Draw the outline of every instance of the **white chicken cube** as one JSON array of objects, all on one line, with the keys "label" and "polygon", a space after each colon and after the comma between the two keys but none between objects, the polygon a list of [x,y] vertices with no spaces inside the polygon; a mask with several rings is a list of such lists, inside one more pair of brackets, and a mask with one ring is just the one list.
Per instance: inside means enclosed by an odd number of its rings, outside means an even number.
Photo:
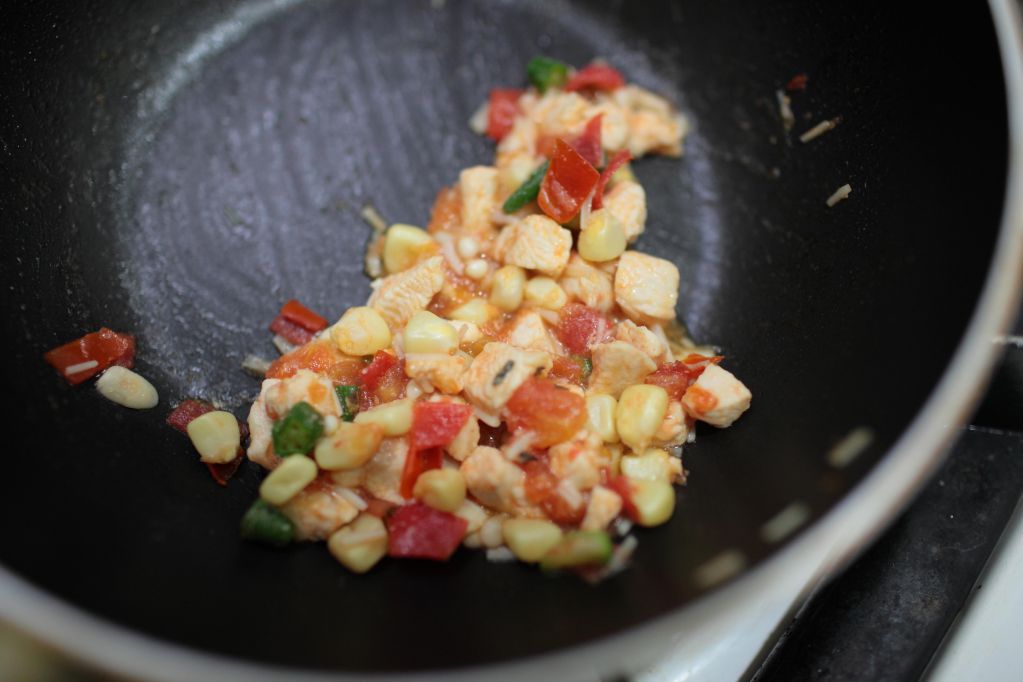
[{"label": "white chicken cube", "polygon": [[540,136],[573,138],[580,133],[588,120],[587,115],[590,105],[587,99],[575,92],[567,92],[556,90],[548,90],[539,100],[529,113],[530,117],[539,124]]},{"label": "white chicken cube", "polygon": [[629,180],[622,180],[615,183],[603,198],[603,204],[618,220],[626,236],[628,242],[633,242],[645,229],[647,213],[645,190],[639,183]]},{"label": "white chicken cube", "polygon": [[406,355],[405,372],[408,377],[420,382],[428,382],[442,393],[452,395],[460,393],[463,387],[463,377],[469,365],[468,359],[460,355],[445,355],[441,354],[415,355]]},{"label": "white chicken cube", "polygon": [[341,407],[331,379],[304,368],[298,370],[293,376],[279,381],[267,387],[260,393],[267,413],[273,419],[283,418],[293,406],[300,402],[306,402],[322,416],[341,417]]},{"label": "white chicken cube", "polygon": [[553,355],[556,351],[555,345],[540,315],[531,309],[519,313],[505,329],[503,333],[505,342],[512,346],[525,350],[539,351]]},{"label": "white chicken cube", "polygon": [[408,452],[407,438],[402,437],[384,438],[380,447],[371,460],[362,467],[362,477],[363,485],[369,493],[380,499],[397,504],[403,504],[405,500],[400,493],[401,478]]},{"label": "white chicken cube", "polygon": [[615,338],[631,345],[650,357],[656,364],[664,358],[667,349],[661,339],[655,333],[645,326],[636,324],[629,320],[624,320],[616,327]]},{"label": "white chicken cube", "polygon": [[611,275],[603,270],[596,267],[577,254],[573,252],[562,274],[559,284],[568,296],[576,299],[585,305],[603,312],[609,311],[614,303],[614,293]]},{"label": "white chicken cube", "polygon": [[426,260],[407,270],[387,277],[374,283],[375,289],[367,304],[381,314],[393,334],[401,331],[408,320],[415,312],[425,309],[435,294],[440,291],[444,284],[443,258],[439,255]]},{"label": "white chicken cube", "polygon": [[638,323],[671,321],[675,318],[675,307],[677,302],[680,277],[678,269],[672,262],[635,251],[627,251],[620,257],[614,280],[614,289],[616,301],[629,317]]},{"label": "white chicken cube", "polygon": [[281,512],[291,520],[295,527],[295,538],[301,541],[313,541],[324,540],[340,527],[350,522],[358,515],[359,511],[349,500],[344,497],[332,486],[308,486],[280,508]]},{"label": "white chicken cube", "polygon": [[491,447],[479,446],[462,462],[460,470],[466,483],[467,490],[483,505],[495,510],[512,514],[524,514],[531,507],[525,496],[525,472],[515,464],[506,459],[500,451]]},{"label": "white chicken cube", "polygon": [[491,216],[497,208],[498,172],[497,168],[489,166],[475,166],[460,171],[459,182],[462,202],[461,209],[461,226],[464,232],[478,239],[487,239],[493,231]]},{"label": "white chicken cube", "polygon": [[266,413],[264,398],[267,391],[279,383],[281,379],[265,379],[262,384],[260,395],[252,404],[247,420],[250,436],[250,442],[246,455],[252,461],[267,469],[274,469],[278,462],[272,450],[272,437],[273,419]]},{"label": "white chicken cube", "polygon": [[544,215],[534,214],[505,227],[494,244],[494,253],[497,258],[508,264],[535,271],[551,277],[557,278],[564,269],[570,257],[572,246],[572,233]]},{"label": "white chicken cube", "polygon": [[687,414],[696,419],[720,428],[728,427],[749,408],[752,396],[748,388],[731,373],[715,364],[710,364],[704,370],[693,385],[688,388],[681,401]]},{"label": "white chicken cube", "polygon": [[621,512],[623,504],[622,498],[612,490],[598,485],[592,490],[585,515],[580,525],[581,530],[588,531],[595,531],[604,530]]},{"label": "white chicken cube", "polygon": [[474,359],[464,377],[464,392],[470,403],[487,413],[496,414],[501,410],[521,384],[540,370],[549,370],[553,363],[546,353],[522,350],[501,342],[490,342]]},{"label": "white chicken cube", "polygon": [[611,152],[616,152],[624,148],[628,142],[629,132],[627,111],[613,100],[602,93],[597,95],[597,102],[586,109],[584,117],[588,121],[597,115],[602,115],[601,124],[601,146]]},{"label": "white chicken cube", "polygon": [[569,481],[576,490],[583,491],[590,490],[600,482],[600,469],[609,466],[611,460],[603,454],[602,441],[596,435],[583,431],[571,440],[551,447],[548,452],[550,470],[562,481]]},{"label": "white chicken cube", "polygon": [[662,423],[654,435],[652,443],[653,447],[672,447],[681,445],[685,443],[689,434],[689,429],[683,407],[680,401],[672,400],[669,404]]},{"label": "white chicken cube", "polygon": [[617,399],[627,387],[642,383],[646,376],[656,369],[656,363],[646,354],[628,343],[621,341],[595,345],[592,351],[592,370],[588,390],[592,394],[609,394]]}]

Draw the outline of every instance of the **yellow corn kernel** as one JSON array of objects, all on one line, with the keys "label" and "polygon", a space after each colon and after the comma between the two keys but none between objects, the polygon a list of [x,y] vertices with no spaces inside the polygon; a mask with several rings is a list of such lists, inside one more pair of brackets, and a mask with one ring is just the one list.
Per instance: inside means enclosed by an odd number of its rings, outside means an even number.
[{"label": "yellow corn kernel", "polygon": [[619,439],[615,423],[615,415],[617,402],[613,396],[605,394],[594,394],[586,397],[587,416],[587,427],[589,431],[600,437],[604,443],[616,443]]},{"label": "yellow corn kernel", "polygon": [[483,507],[467,499],[465,499],[457,510],[451,513],[466,520],[468,524],[466,530],[466,535],[476,533],[488,519],[488,513]]},{"label": "yellow corn kernel", "polygon": [[355,573],[365,573],[386,555],[388,547],[388,534],[383,521],[378,517],[368,514],[362,514],[353,521],[334,532],[327,541],[328,550],[345,567]]},{"label": "yellow corn kernel", "polygon": [[540,560],[555,546],[561,541],[563,534],[561,529],[555,524],[549,521],[543,520],[519,518],[511,518],[504,521],[502,525],[502,531],[505,544],[520,561],[533,563]]},{"label": "yellow corn kernel", "polygon": [[415,498],[436,509],[453,513],[460,508],[466,497],[466,485],[463,477],[458,469],[436,469],[423,472],[414,483],[413,494]]},{"label": "yellow corn kernel", "polygon": [[465,271],[466,276],[474,280],[480,280],[487,275],[489,268],[487,261],[477,258],[471,260],[466,264]]},{"label": "yellow corn kernel", "polygon": [[627,243],[627,238],[624,230],[617,218],[607,208],[601,208],[591,214],[589,219],[579,235],[577,247],[579,253],[584,259],[594,262],[603,262],[615,259],[625,251]]},{"label": "yellow corn kernel", "polygon": [[354,307],[347,310],[338,321],[330,329],[331,338],[342,353],[359,356],[373,354],[388,347],[391,343],[392,338],[387,323],[377,311],[369,307]]},{"label": "yellow corn kernel", "polygon": [[317,443],[314,452],[315,461],[321,469],[330,470],[355,469],[366,463],[377,452],[384,435],[384,429],[378,424],[340,422],[334,432]]},{"label": "yellow corn kernel", "polygon": [[386,231],[383,255],[384,268],[391,274],[403,271],[413,266],[422,258],[435,252],[438,248],[436,242],[426,231],[414,226],[403,224],[394,224]]},{"label": "yellow corn kernel", "polygon": [[536,277],[531,279],[526,283],[524,293],[526,301],[535,306],[552,310],[560,310],[567,302],[567,295],[554,279],[546,277]]},{"label": "yellow corn kernel", "polygon": [[493,276],[490,295],[490,300],[493,305],[505,311],[513,311],[519,308],[523,300],[525,284],[525,272],[517,266],[507,265],[497,270]]},{"label": "yellow corn kernel", "polygon": [[616,427],[620,440],[635,452],[642,452],[650,443],[662,422],[668,406],[668,395],[661,386],[638,384],[627,388],[622,392],[616,407]]},{"label": "yellow corn kernel", "polygon": [[159,400],[157,391],[150,382],[140,375],[127,368],[115,364],[102,373],[96,383],[97,390],[107,399],[122,406],[134,409],[148,409],[156,406]]},{"label": "yellow corn kernel", "polygon": [[447,321],[426,310],[415,313],[407,322],[404,332],[404,349],[407,354],[448,354],[458,348],[459,341],[457,330]]},{"label": "yellow corn kernel", "polygon": [[412,418],[412,401],[408,399],[402,399],[383,404],[368,410],[359,412],[354,419],[354,423],[361,424],[376,424],[382,427],[385,437],[391,437],[400,436],[408,433],[411,428]]},{"label": "yellow corn kernel", "polygon": [[452,320],[468,322],[481,326],[498,315],[499,311],[492,305],[483,299],[477,298],[473,298],[460,306],[453,311],[450,316]]},{"label": "yellow corn kernel", "polygon": [[462,259],[467,260],[474,258],[479,254],[479,244],[472,236],[464,236],[459,238],[456,244],[456,250],[458,254]]},{"label": "yellow corn kernel", "polygon": [[237,420],[233,414],[225,411],[213,411],[202,415],[189,422],[186,428],[189,437],[193,445],[200,455],[201,460],[206,463],[224,463],[232,461],[237,455],[237,451],[240,445],[240,429]]},{"label": "yellow corn kernel", "polygon": [[306,456],[297,454],[286,457],[263,481],[259,489],[260,497],[265,501],[273,505],[278,506],[285,504],[316,478],[318,470],[315,462]]},{"label": "yellow corn kernel", "polygon": [[645,527],[657,526],[667,521],[673,513],[675,504],[675,492],[671,484],[666,481],[659,480],[629,479],[631,490],[631,500],[636,510],[635,521]]},{"label": "yellow corn kernel", "polygon": [[671,481],[673,473],[668,453],[661,449],[655,448],[649,448],[640,455],[626,455],[621,458],[620,467],[621,473],[631,479],[656,480]]},{"label": "yellow corn kernel", "polygon": [[535,170],[535,163],[531,156],[527,154],[525,155],[517,155],[499,169],[498,180],[502,195],[509,195],[519,188],[532,174]]}]

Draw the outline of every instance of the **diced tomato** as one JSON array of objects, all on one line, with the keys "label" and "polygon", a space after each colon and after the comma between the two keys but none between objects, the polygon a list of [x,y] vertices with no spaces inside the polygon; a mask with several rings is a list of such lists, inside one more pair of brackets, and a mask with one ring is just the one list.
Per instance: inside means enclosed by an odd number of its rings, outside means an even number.
[{"label": "diced tomato", "polygon": [[583,358],[573,357],[556,356],[553,360],[553,365],[548,376],[559,378],[572,383],[583,385],[584,379]]},{"label": "diced tomato", "polygon": [[621,497],[623,505],[622,509],[626,516],[634,520],[638,517],[638,512],[633,500],[633,496],[632,487],[627,477],[623,476],[618,476],[610,479],[607,483],[607,487],[615,491]]},{"label": "diced tomato", "polygon": [[601,138],[601,125],[603,113],[594,116],[588,121],[582,134],[573,144],[574,149],[595,168],[600,166],[602,161],[603,153]]},{"label": "diced tomato", "polygon": [[313,339],[314,335],[313,333],[289,320],[281,314],[274,318],[269,327],[270,331],[282,337],[290,343],[297,345],[304,345]]},{"label": "diced tomato", "polygon": [[462,204],[460,192],[457,188],[445,187],[438,192],[431,211],[431,215],[427,230],[432,233],[457,230],[461,221],[461,208]]},{"label": "diced tomato", "polygon": [[567,91],[573,91],[585,89],[603,90],[607,91],[617,89],[625,85],[625,81],[620,72],[608,65],[600,63],[591,63],[571,76],[563,88]]},{"label": "diced tomato", "polygon": [[[211,403],[194,399],[185,399],[166,418],[165,423],[182,433],[187,435],[187,426],[191,421],[200,416],[216,409]],[[226,463],[213,464],[207,463],[206,465],[210,474],[219,485],[226,486],[228,481],[234,474],[242,463],[244,454],[242,446],[240,446],[234,459]],[[239,428],[241,435],[241,441],[243,445],[249,435],[247,423],[239,421]]]},{"label": "diced tomato", "polygon": [[[135,341],[133,336],[116,332],[104,327],[98,331],[87,334],[75,340],[47,351],[43,356],[45,361],[56,369],[71,385],[77,385],[116,364],[131,369],[134,365]],[[68,370],[93,361],[97,362],[96,366],[77,370],[68,374]]]},{"label": "diced tomato", "polygon": [[527,499],[534,504],[538,505],[550,519],[558,523],[569,525],[577,525],[585,515],[585,504],[573,508],[557,490],[559,480],[544,462],[538,459],[526,463],[522,467],[526,474],[524,488]]},{"label": "diced tomato", "polygon": [[787,91],[805,90],[808,82],[808,77],[806,73],[801,73],[792,77],[785,87]]},{"label": "diced tomato", "polygon": [[426,471],[440,468],[443,463],[443,451],[441,447],[432,447],[419,450],[410,447],[404,465],[400,485],[400,494],[407,499],[412,499],[414,486],[420,475]]},{"label": "diced tomato", "polygon": [[585,355],[589,353],[592,346],[612,340],[614,326],[610,320],[599,311],[579,303],[572,303],[567,305],[562,309],[558,325],[554,330],[557,337],[572,354]]},{"label": "diced tomato", "polygon": [[283,305],[279,314],[289,321],[311,332],[317,332],[325,329],[328,325],[328,321],[324,318],[306,307],[296,300],[292,298]]},{"label": "diced tomato", "polygon": [[543,212],[558,223],[566,223],[578,214],[583,204],[595,187],[601,176],[596,169],[568,143],[558,137],[555,142],[548,170],[543,179],[538,196],[538,204]]},{"label": "diced tomato", "polygon": [[486,134],[495,141],[499,141],[511,130],[518,112],[518,100],[523,91],[519,89],[492,89],[489,98]]},{"label": "diced tomato", "polygon": [[418,402],[414,405],[410,441],[411,447],[416,450],[446,446],[454,439],[472,414],[472,408],[466,404],[435,402]]},{"label": "diced tomato", "polygon": [[592,206],[594,210],[600,209],[602,205],[604,190],[616,171],[623,165],[627,163],[631,160],[631,153],[627,150],[619,150],[612,158],[602,171],[596,187],[594,191]]},{"label": "diced tomato", "polygon": [[404,360],[400,360],[395,356],[384,351],[378,351],[370,364],[364,367],[358,379],[358,384],[362,390],[359,391],[360,410],[369,409],[376,405],[398,399],[403,395],[407,384],[404,367]]},{"label": "diced tomato", "polygon": [[375,390],[388,371],[398,364],[399,360],[395,355],[382,351],[378,351],[374,356],[372,362],[361,371],[360,382],[361,387],[368,391]]},{"label": "diced tomato", "polygon": [[512,395],[505,407],[506,422],[512,432],[527,431],[534,433],[533,447],[543,449],[569,439],[584,426],[587,418],[585,400],[571,391],[556,386],[548,380],[530,377]]},{"label": "diced tomato", "polygon": [[723,356],[708,357],[695,354],[689,354],[681,361],[663,363],[652,373],[646,377],[645,383],[660,386],[665,389],[670,399],[680,400],[687,390],[698,378],[709,364],[717,364],[722,360]]},{"label": "diced tomato", "polygon": [[417,502],[399,507],[393,511],[387,522],[389,534],[389,555],[393,557],[408,558],[418,558],[442,561],[447,560],[459,546],[465,534],[468,522],[464,519]]},{"label": "diced tomato", "polygon": [[360,359],[345,355],[339,351],[331,339],[321,337],[276,359],[264,375],[268,378],[287,378],[292,376],[300,369],[307,369],[329,377],[336,384],[355,384],[364,366]]}]

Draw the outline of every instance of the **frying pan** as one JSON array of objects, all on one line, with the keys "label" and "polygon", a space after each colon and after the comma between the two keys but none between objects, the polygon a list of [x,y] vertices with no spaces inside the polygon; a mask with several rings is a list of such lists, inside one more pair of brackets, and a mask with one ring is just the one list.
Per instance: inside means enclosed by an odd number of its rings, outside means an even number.
[{"label": "frying pan", "polygon": [[[1015,5],[1003,0],[929,11],[887,2],[684,3],[464,2],[14,2],[4,13],[0,126],[5,443],[0,609],[7,618],[78,656],[132,675],[173,678],[421,672],[576,677],[627,673],[700,633],[702,625],[788,567],[827,576],[892,517],[933,469],[985,382],[994,351],[991,342],[1015,309],[1021,273],[1019,29]],[[491,143],[468,132],[465,122],[491,87],[521,85],[525,60],[539,52],[578,64],[602,55],[635,82],[673,98],[694,123],[683,160],[645,159],[635,166],[649,198],[649,225],[636,248],[673,259],[683,273],[679,312],[695,339],[722,345],[729,367],[754,390],[754,407],[733,429],[703,429],[683,458],[690,475],[670,524],[641,532],[632,568],[596,586],[460,550],[448,564],[389,560],[364,577],[349,575],[318,545],[281,552],[238,541],[238,523],[262,475],[247,464],[225,490],[215,485],[182,438],[162,423],[172,405],[187,396],[215,400],[243,415],[259,384],[238,369],[245,353],[270,353],[265,325],[291,296],[332,317],[368,297],[360,259],[368,233],[357,212],[371,203],[390,221],[424,223],[434,193],[463,167],[492,159]],[[68,388],[41,360],[42,351],[104,325],[138,335],[138,368],[161,392],[159,408],[136,414],[110,404],[88,387]],[[802,71],[810,75],[807,92],[794,95],[795,129],[784,133],[773,93]],[[843,117],[836,131],[805,145],[795,134],[834,115]],[[846,182],[854,193],[832,209],[824,199]]]}]

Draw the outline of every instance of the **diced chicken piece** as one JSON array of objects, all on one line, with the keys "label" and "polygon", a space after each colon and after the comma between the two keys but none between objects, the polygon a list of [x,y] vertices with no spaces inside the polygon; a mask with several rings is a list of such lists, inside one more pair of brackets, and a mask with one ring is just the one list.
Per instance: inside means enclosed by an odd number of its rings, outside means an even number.
[{"label": "diced chicken piece", "polygon": [[646,323],[650,321],[668,321],[675,318],[675,307],[677,302],[680,277],[678,269],[672,262],[642,253],[629,250],[620,257],[614,280],[614,289],[616,301],[629,317],[639,323]]},{"label": "diced chicken piece", "polygon": [[507,460],[498,449],[480,445],[464,460],[460,468],[466,483],[467,489],[481,504],[492,509],[512,514],[536,516],[538,514],[525,497],[525,472],[513,463]]},{"label": "diced chicken piece", "polygon": [[498,173],[497,168],[488,166],[475,166],[461,171],[459,178],[459,185],[462,199],[461,214],[461,225],[464,233],[479,239],[488,239],[494,231],[491,216],[497,207]]},{"label": "diced chicken piece", "polygon": [[494,255],[505,263],[536,271],[554,278],[559,276],[568,262],[572,247],[572,233],[544,215],[534,214],[503,228],[494,245]]},{"label": "diced chicken piece", "polygon": [[339,494],[333,486],[315,483],[300,492],[280,509],[295,525],[296,539],[313,541],[324,540],[340,527],[350,522],[358,515],[359,511],[349,500]]},{"label": "diced chicken piece", "polygon": [[644,231],[647,213],[645,190],[639,183],[629,180],[622,180],[614,184],[604,197],[603,204],[618,220],[622,227],[627,239],[631,243]]},{"label": "diced chicken piece", "polygon": [[749,408],[752,396],[748,388],[730,372],[717,365],[711,364],[706,367],[693,385],[688,388],[682,399],[684,410],[692,417],[720,428],[728,427]]},{"label": "diced chicken piece", "polygon": [[630,111],[647,111],[664,116],[670,116],[673,112],[672,106],[668,100],[644,88],[633,84],[629,84],[610,93],[609,97],[620,106]]},{"label": "diced chicken piece", "polygon": [[572,254],[562,274],[559,284],[569,296],[592,308],[605,312],[610,310],[614,302],[614,296],[612,275],[588,262],[576,253]]},{"label": "diced chicken piece", "polygon": [[330,379],[307,369],[299,369],[293,376],[280,381],[262,391],[262,398],[267,414],[275,420],[284,417],[293,406],[300,402],[306,402],[323,416],[341,417],[341,409],[339,400]]},{"label": "diced chicken piece", "polygon": [[482,338],[483,334],[478,325],[472,322],[457,320],[447,320],[456,330],[460,344],[470,344],[475,342]]},{"label": "diced chicken piece", "polygon": [[633,158],[638,158],[651,151],[663,155],[676,157],[681,156],[682,150],[681,142],[686,128],[686,120],[678,115],[665,116],[651,111],[639,111],[629,114],[628,119],[630,132],[628,147]]},{"label": "diced chicken piece", "polygon": [[543,158],[536,155],[537,125],[528,117],[520,116],[516,120],[511,130],[498,144],[495,164],[498,169],[499,195],[506,196],[519,187],[538,166]]},{"label": "diced chicken piece", "polygon": [[490,342],[474,360],[464,378],[464,392],[470,403],[487,413],[495,414],[499,412],[522,383],[539,370],[549,370],[553,363],[546,353],[534,351],[525,351],[500,342]]},{"label": "diced chicken piece", "polygon": [[688,438],[689,430],[682,404],[678,400],[674,400],[669,403],[664,419],[654,436],[652,446],[657,447],[671,447],[684,444]]},{"label": "diced chicken piece", "polygon": [[602,486],[597,486],[592,490],[586,512],[580,526],[581,530],[592,531],[604,530],[618,515],[621,511],[623,504],[621,497],[614,491]]},{"label": "diced chicken piece", "polygon": [[604,149],[615,152],[625,148],[629,137],[629,129],[627,112],[612,99],[600,94],[596,103],[587,108],[584,117],[587,122],[597,115],[602,115],[601,124],[601,144]]},{"label": "diced chicken piece", "polygon": [[264,398],[267,391],[279,383],[280,379],[265,379],[262,384],[260,395],[251,406],[247,421],[250,434],[250,442],[247,452],[248,458],[267,469],[272,469],[276,467],[278,458],[272,452],[272,433],[273,421],[266,412]]},{"label": "diced chicken piece", "polygon": [[426,260],[407,270],[387,277],[374,283],[376,288],[369,300],[368,305],[377,310],[386,321],[392,333],[400,331],[411,316],[416,312],[425,309],[435,294],[440,291],[445,282],[442,256],[436,256]]},{"label": "diced chicken piece", "polygon": [[461,355],[431,354],[427,356],[410,355],[406,356],[405,371],[407,376],[420,382],[427,381],[442,393],[452,395],[460,393],[463,387],[463,378],[469,365],[468,359]]},{"label": "diced chicken piece", "polygon": [[339,470],[330,472],[330,477],[333,482],[338,485],[346,488],[353,489],[357,488],[363,485],[365,474],[364,466],[356,469],[344,470]]},{"label": "diced chicken piece", "polygon": [[611,464],[604,454],[601,440],[595,435],[584,431],[571,440],[551,447],[548,452],[550,470],[561,480],[568,481],[578,490],[583,491],[590,490],[600,482],[600,469]]},{"label": "diced chicken piece", "polygon": [[611,395],[617,399],[627,387],[642,383],[646,376],[656,369],[656,363],[647,355],[624,341],[614,341],[610,343],[600,344],[593,347],[592,356],[593,368],[588,389],[590,393],[601,393]]},{"label": "diced chicken piece", "polygon": [[556,347],[540,315],[531,309],[519,312],[506,329],[503,335],[506,343],[517,348],[544,352],[552,355],[556,353]]},{"label": "diced chicken piece", "polygon": [[551,90],[541,97],[534,108],[530,112],[530,117],[538,123],[540,136],[553,137],[567,137],[572,138],[580,134],[588,119],[587,115],[590,105],[587,99],[577,93]]},{"label": "diced chicken piece", "polygon": [[378,451],[368,463],[363,466],[363,484],[366,490],[377,498],[397,504],[403,504],[405,500],[399,492],[402,473],[408,452],[408,444],[404,437],[384,438]]},{"label": "diced chicken piece", "polygon": [[665,345],[655,333],[645,326],[636,324],[629,320],[624,320],[617,327],[615,333],[616,339],[629,344],[641,351],[652,359],[655,363],[659,363],[665,357],[666,349]]}]

